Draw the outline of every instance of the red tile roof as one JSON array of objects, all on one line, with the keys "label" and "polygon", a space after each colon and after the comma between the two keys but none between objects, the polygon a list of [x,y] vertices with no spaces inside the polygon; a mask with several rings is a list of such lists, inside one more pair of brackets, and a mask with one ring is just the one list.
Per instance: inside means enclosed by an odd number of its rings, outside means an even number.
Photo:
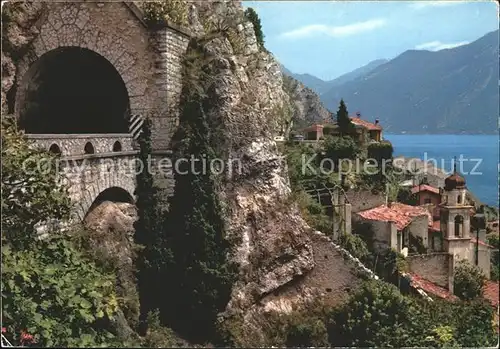
[{"label": "red tile roof", "polygon": [[420,288],[426,292],[444,299],[453,300],[457,299],[457,297],[450,293],[448,289],[444,288],[433,283],[416,274],[412,273],[408,273],[411,278],[411,282],[412,286]]},{"label": "red tile roof", "polygon": [[392,203],[390,207],[383,205],[364,211],[356,213],[365,219],[378,221],[393,222],[395,223],[398,230],[401,230],[411,223],[412,219],[413,218],[421,216],[427,216],[429,220],[429,224],[432,224],[432,218],[429,212],[424,208],[416,206],[411,206],[399,203]]},{"label": "red tile roof", "polygon": [[380,125],[372,123],[358,117],[350,117],[352,122],[356,125],[364,127],[369,130],[372,131],[378,130],[381,131],[382,129],[382,127]]},{"label": "red tile roof", "polygon": [[440,194],[439,189],[431,186],[430,185],[422,184],[423,185],[418,185],[412,188],[411,192],[414,194],[420,192],[426,191],[431,192],[436,194]]},{"label": "red tile roof", "polygon": [[[483,241],[479,240],[478,243],[480,245],[491,248],[495,248],[494,247],[488,244]],[[472,244],[476,244],[477,239],[475,237],[471,237],[471,242]]]},{"label": "red tile roof", "polygon": [[499,305],[499,282],[495,282],[488,280],[483,288],[483,295],[485,299],[487,299],[496,309]]}]

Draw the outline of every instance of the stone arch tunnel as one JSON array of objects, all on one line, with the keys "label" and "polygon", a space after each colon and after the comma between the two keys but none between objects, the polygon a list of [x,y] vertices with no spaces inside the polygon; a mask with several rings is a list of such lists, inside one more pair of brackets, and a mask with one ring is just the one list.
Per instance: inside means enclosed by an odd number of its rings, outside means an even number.
[{"label": "stone arch tunnel", "polygon": [[[153,122],[152,141],[154,150],[163,154],[169,151],[171,137],[177,124],[175,115],[150,111],[166,111],[178,102],[178,96],[182,87],[181,78],[182,59],[189,43],[190,33],[183,28],[168,25],[163,28],[149,28],[145,22],[141,8],[131,2],[113,2],[95,3],[85,1],[69,3],[47,2],[35,23],[36,33],[15,61],[15,76],[13,87],[8,90],[6,103],[9,111],[14,113],[18,119],[18,123],[35,145],[60,156],[63,161],[60,171],[75,207],[74,213],[82,220],[103,192],[110,188],[122,188],[133,198],[135,187],[135,173],[126,170],[135,167],[130,163],[135,161],[137,150],[134,143],[135,130],[130,123],[149,115]],[[170,188],[173,184],[165,179],[165,187]],[[123,200],[118,196],[112,196],[112,200]]]},{"label": "stone arch tunnel", "polygon": [[33,64],[23,78],[19,95],[18,106],[19,124],[28,134],[101,134],[128,133],[129,105],[129,99],[126,87],[120,75],[113,66],[103,57],[89,49],[77,47],[61,47],[46,53]]}]

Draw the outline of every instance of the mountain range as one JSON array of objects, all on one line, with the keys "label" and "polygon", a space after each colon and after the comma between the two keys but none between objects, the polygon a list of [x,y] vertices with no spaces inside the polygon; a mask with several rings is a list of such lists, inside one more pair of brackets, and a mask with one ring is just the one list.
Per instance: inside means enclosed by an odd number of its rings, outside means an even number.
[{"label": "mountain range", "polygon": [[332,111],[336,111],[341,98],[345,101],[350,113],[359,112],[368,119],[379,119],[386,132],[395,133],[454,133],[485,134],[498,133],[499,103],[499,30],[487,34],[470,44],[438,51],[408,50],[392,60],[377,60],[331,81],[325,81],[308,74],[296,74],[284,71],[316,92],[325,106]]}]

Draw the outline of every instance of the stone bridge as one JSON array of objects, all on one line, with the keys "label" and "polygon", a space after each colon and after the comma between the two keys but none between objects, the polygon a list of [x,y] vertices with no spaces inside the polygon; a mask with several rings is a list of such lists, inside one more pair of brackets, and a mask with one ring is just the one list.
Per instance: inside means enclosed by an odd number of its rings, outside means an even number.
[{"label": "stone bridge", "polygon": [[[17,116],[19,125],[36,146],[61,154],[60,171],[63,180],[69,184],[70,195],[75,205],[75,215],[81,219],[97,204],[104,200],[134,202],[136,149],[131,126],[131,116],[151,117],[152,123],[152,144],[155,152],[167,154],[170,147],[170,139],[178,123],[176,112],[182,84],[181,77],[182,59],[189,43],[190,33],[186,30],[170,23],[150,29],[144,21],[142,10],[133,2],[82,2],[70,3],[46,2],[34,25],[38,33],[20,58],[16,60],[16,83],[8,97],[9,110]],[[171,180],[163,186],[172,187]]]}]

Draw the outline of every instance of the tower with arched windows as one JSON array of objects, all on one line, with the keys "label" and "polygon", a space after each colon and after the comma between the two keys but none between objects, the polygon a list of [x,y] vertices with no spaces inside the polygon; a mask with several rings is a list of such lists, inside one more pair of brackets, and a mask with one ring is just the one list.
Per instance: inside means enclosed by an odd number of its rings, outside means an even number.
[{"label": "tower with arched windows", "polygon": [[457,171],[455,162],[454,173],[445,179],[445,185],[442,194],[440,209],[440,225],[443,238],[443,246],[444,250],[460,259],[469,259],[470,253],[470,243],[471,239],[470,232],[470,217],[474,207],[469,205],[466,199],[466,184],[465,180]]}]

